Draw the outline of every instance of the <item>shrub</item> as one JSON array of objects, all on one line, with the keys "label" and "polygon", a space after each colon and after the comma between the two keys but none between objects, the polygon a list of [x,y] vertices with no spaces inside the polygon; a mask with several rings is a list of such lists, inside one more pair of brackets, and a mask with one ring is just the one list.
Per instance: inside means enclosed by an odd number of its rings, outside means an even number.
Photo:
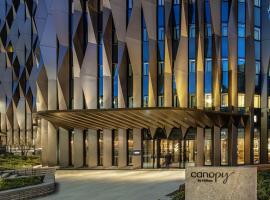
[{"label": "shrub", "polygon": [[257,194],[258,200],[270,200],[270,172],[260,172],[258,173],[257,186]]},{"label": "shrub", "polygon": [[4,179],[0,179],[0,191],[3,190],[5,190],[17,188],[24,187],[32,185],[34,185],[38,184],[43,183],[44,176],[30,176],[28,177],[22,177],[12,178]]}]

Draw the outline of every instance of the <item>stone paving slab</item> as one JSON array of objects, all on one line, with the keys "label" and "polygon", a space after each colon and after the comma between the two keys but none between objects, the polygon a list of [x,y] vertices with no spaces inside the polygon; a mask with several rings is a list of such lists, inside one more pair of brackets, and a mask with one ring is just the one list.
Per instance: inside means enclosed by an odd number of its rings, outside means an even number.
[{"label": "stone paving slab", "polygon": [[59,191],[52,195],[39,199],[44,200],[76,200],[74,199],[83,200],[155,200],[162,200],[169,199],[164,196],[178,189],[179,185],[184,182],[185,174],[185,170],[59,170],[56,174],[56,180],[59,184]]}]

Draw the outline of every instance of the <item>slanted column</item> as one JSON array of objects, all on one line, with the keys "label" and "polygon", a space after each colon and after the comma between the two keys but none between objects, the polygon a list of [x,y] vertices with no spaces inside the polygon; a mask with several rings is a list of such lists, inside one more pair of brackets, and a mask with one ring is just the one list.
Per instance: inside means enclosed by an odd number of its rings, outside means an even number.
[{"label": "slanted column", "polygon": [[221,141],[220,128],[216,126],[214,126],[213,129],[213,147],[214,145],[213,150],[213,165],[216,166],[220,166],[221,154],[220,156],[221,152]]},{"label": "slanted column", "polygon": [[119,155],[118,166],[119,168],[126,167],[127,165],[127,135],[126,130],[122,129],[120,129],[118,130],[119,144]]},{"label": "slanted column", "polygon": [[69,132],[66,130],[62,128],[59,128],[59,165],[62,167],[67,167],[69,164]]},{"label": "slanted column", "polygon": [[48,166],[56,166],[57,164],[57,131],[55,127],[54,127],[52,123],[48,122],[48,139],[47,154]]},{"label": "slanted column", "polygon": [[196,166],[203,166],[204,164],[204,129],[199,127],[197,127],[196,141],[197,149]]},{"label": "slanted column", "polygon": [[234,166],[238,165],[237,164],[237,127],[232,123],[229,128],[229,165]]},{"label": "slanted column", "polygon": [[90,129],[88,129],[88,156],[87,160],[88,164],[88,167],[93,168],[93,167],[97,167],[98,165],[97,155],[98,151],[97,152],[98,147],[97,144],[98,146],[97,135],[97,131]]},{"label": "slanted column", "polygon": [[104,129],[106,130],[103,130],[103,166],[104,168],[108,168],[112,166],[112,131],[108,129]]},{"label": "slanted column", "polygon": [[142,137],[141,130],[139,129],[133,129],[133,146],[134,150],[136,150],[141,151],[141,155],[133,155],[133,168],[142,168],[142,152],[143,154],[142,149]]},{"label": "slanted column", "polygon": [[83,141],[84,143],[83,138],[83,131],[82,131],[78,129],[74,129],[74,135],[73,148],[74,154],[73,152],[74,157],[73,159],[74,163],[74,167],[76,168],[83,167],[83,146],[84,148]]},{"label": "slanted column", "polygon": [[48,164],[47,156],[48,146],[48,122],[46,120],[42,119],[41,120],[41,146],[42,150],[41,155],[41,161],[43,166],[49,165]]},{"label": "slanted column", "polygon": [[252,135],[251,130],[252,132],[251,124],[251,120],[250,118],[247,122],[246,126],[245,127],[245,152],[244,150],[245,164],[247,165],[251,164],[251,153],[252,141],[251,143],[252,139]]},{"label": "slanted column", "polygon": [[[53,124],[50,122],[48,122],[48,147],[47,145],[48,150],[47,151],[48,155],[47,157],[49,166],[53,166],[57,165],[57,131]],[[48,110],[56,110],[57,108],[57,84],[56,77],[52,73],[51,75],[51,79],[48,80]],[[56,73],[56,71],[53,72]]]}]

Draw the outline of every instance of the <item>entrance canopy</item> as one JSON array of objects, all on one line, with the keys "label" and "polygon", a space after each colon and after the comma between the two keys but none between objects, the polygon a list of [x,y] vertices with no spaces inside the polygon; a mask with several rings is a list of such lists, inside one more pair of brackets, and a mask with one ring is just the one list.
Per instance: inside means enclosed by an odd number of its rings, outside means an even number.
[{"label": "entrance canopy", "polygon": [[232,123],[238,126],[244,126],[248,119],[249,115],[245,114],[226,112],[210,111],[197,109],[179,108],[119,108],[117,109],[93,109],[71,110],[61,110],[41,111],[36,113],[37,117],[45,119],[57,126],[69,129],[92,129],[96,130],[101,129],[140,129],[144,128],[148,129],[155,128],[177,128],[181,127],[185,128],[194,127],[202,127],[202,128],[215,126],[222,127]]}]

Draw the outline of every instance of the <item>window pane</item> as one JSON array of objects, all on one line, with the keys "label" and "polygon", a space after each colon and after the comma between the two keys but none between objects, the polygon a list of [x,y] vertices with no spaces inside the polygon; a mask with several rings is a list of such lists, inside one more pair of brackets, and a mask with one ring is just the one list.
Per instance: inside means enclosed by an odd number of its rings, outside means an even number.
[{"label": "window pane", "polygon": [[206,130],[205,128],[205,133],[204,148],[205,166],[206,165],[212,165],[212,130],[208,128]]},{"label": "window pane", "polygon": [[254,159],[253,157],[254,164],[259,164],[260,162],[260,133],[259,129],[255,128],[254,129],[254,134],[253,145],[253,149]]},{"label": "window pane", "polygon": [[244,164],[244,148],[245,144],[244,137],[244,129],[242,128],[238,128],[237,143],[237,164]]},{"label": "window pane", "polygon": [[221,130],[221,165],[228,165],[228,129],[224,128],[222,129]]}]

